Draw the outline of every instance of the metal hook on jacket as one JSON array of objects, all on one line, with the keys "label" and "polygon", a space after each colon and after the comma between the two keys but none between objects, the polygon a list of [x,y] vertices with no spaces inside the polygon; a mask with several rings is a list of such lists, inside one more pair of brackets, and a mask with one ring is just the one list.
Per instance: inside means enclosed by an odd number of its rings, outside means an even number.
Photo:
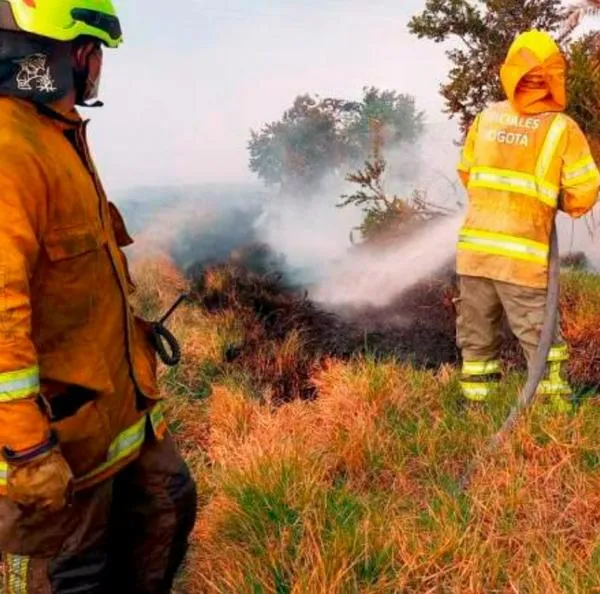
[{"label": "metal hook on jacket", "polygon": [[162,362],[169,367],[173,367],[179,364],[181,357],[181,349],[177,339],[164,325],[167,321],[180,306],[185,301],[189,298],[189,294],[182,294],[162,317],[160,320],[151,324],[152,337],[155,349]]}]

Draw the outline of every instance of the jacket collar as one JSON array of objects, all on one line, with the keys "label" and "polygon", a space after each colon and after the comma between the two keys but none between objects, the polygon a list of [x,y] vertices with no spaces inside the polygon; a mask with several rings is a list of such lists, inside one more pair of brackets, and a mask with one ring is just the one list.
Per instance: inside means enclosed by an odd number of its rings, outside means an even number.
[{"label": "jacket collar", "polygon": [[64,112],[56,110],[43,103],[34,103],[35,108],[39,114],[51,120],[59,127],[63,130],[78,128],[86,123],[75,109],[69,112]]}]

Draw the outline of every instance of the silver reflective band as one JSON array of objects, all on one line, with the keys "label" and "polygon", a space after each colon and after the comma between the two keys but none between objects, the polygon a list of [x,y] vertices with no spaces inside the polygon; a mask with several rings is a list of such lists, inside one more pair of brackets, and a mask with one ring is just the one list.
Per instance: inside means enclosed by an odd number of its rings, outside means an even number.
[{"label": "silver reflective band", "polygon": [[470,382],[462,382],[460,383],[463,394],[467,399],[475,401],[485,401],[490,396],[496,392],[499,386],[499,382],[488,382],[484,383]]},{"label": "silver reflective band", "polygon": [[476,168],[471,173],[470,182],[470,186],[490,189],[524,194],[536,198],[545,204],[554,208],[557,204],[557,198],[559,193],[559,189],[541,179],[537,179],[532,175],[519,172],[513,172],[497,169],[487,168],[490,170],[483,170]]},{"label": "silver reflective band", "polygon": [[463,374],[471,376],[484,375],[499,373],[501,370],[501,366],[499,361],[491,361],[487,362],[464,362],[462,370]]},{"label": "silver reflective band", "polygon": [[597,168],[595,163],[591,162],[586,166],[574,171],[568,172],[563,173],[563,182],[566,184],[572,180],[582,177],[586,176],[588,174],[597,172]]},{"label": "silver reflective band", "polygon": [[550,127],[546,137],[536,165],[536,177],[541,180],[545,179],[557,150],[560,141],[567,127],[567,123],[566,118],[561,114],[557,114]]},{"label": "silver reflective band", "polygon": [[6,554],[6,565],[5,570],[7,574],[5,582],[8,587],[7,594],[36,594],[34,593],[29,593],[28,585],[29,577],[29,568],[30,558],[25,556],[18,555]]},{"label": "silver reflective band", "polygon": [[556,362],[567,361],[569,358],[569,351],[567,345],[562,346],[554,347],[550,350],[548,357],[548,362]]},{"label": "silver reflective band", "polygon": [[548,256],[548,250],[539,249],[529,245],[501,240],[460,234],[460,242],[463,243],[477,245],[484,247],[490,247],[505,251],[538,257],[546,260]]},{"label": "silver reflective band", "polygon": [[537,192],[537,186],[534,180],[529,180],[516,177],[512,177],[508,175],[493,174],[487,172],[477,171],[472,174],[473,181],[478,181],[502,184],[508,186],[513,186],[520,189],[528,189],[533,192]]},{"label": "silver reflective band", "polygon": [[540,383],[537,393],[541,395],[560,395],[567,396],[572,394],[572,389],[569,383],[565,382],[560,382],[544,381]]},{"label": "silver reflective band", "polygon": [[39,370],[38,366],[33,366],[22,370],[0,373],[0,402],[7,402],[24,398],[39,392],[40,388]]}]

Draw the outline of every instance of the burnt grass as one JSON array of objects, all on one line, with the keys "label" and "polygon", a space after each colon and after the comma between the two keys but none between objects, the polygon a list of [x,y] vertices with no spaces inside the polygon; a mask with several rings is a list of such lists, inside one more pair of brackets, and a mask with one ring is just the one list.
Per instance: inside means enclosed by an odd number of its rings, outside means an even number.
[{"label": "burnt grass", "polygon": [[[187,271],[193,282],[193,299],[209,314],[233,312],[237,319],[243,320],[244,337],[224,346],[223,372],[239,371],[247,375],[257,389],[270,388],[274,400],[285,401],[299,397],[305,399],[314,398],[316,390],[311,380],[316,370],[333,358],[347,360],[360,356],[367,356],[379,360],[392,358],[409,363],[418,368],[436,369],[445,364],[457,365],[461,357],[455,342],[455,314],[453,299],[458,294],[457,279],[451,265],[442,267],[433,277],[409,289],[385,307],[359,306],[326,311],[310,300],[307,289],[294,285],[278,268],[283,263],[265,246],[255,245],[235,252],[227,263],[197,263]],[[505,338],[502,355],[506,369],[525,370],[525,363],[520,349],[505,321],[504,326]],[[584,265],[581,257],[576,255],[565,258],[564,265],[577,268]],[[290,349],[290,337],[295,338]]]},{"label": "burnt grass", "polygon": [[[316,370],[332,358],[347,360],[363,355],[379,360],[389,358],[410,362],[417,367],[434,369],[445,363],[457,364],[460,356],[455,344],[455,318],[452,299],[456,293],[455,275],[450,268],[443,269],[434,277],[404,293],[386,307],[357,307],[326,311],[310,300],[306,289],[295,285],[275,268],[281,264],[265,246],[252,246],[245,250],[238,250],[228,263],[198,263],[187,271],[193,282],[193,299],[210,314],[234,312],[236,318],[243,320],[244,338],[225,346],[223,371],[240,371],[249,376],[255,388],[270,388],[274,400],[285,401],[299,397],[305,399],[313,398],[316,390],[311,380]],[[291,337],[297,337],[292,350],[282,347]]]}]

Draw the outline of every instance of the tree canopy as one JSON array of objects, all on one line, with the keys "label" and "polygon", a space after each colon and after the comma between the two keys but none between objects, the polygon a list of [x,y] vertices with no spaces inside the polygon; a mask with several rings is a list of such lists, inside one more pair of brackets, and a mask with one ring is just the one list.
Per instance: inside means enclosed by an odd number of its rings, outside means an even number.
[{"label": "tree canopy", "polygon": [[260,131],[252,131],[248,147],[250,154],[250,169],[268,185],[278,186],[287,193],[297,194],[315,191],[327,173],[348,169],[366,158],[370,149],[369,121],[377,119],[384,127],[387,145],[403,142],[414,143],[423,131],[423,113],[419,111],[413,97],[390,90],[381,90],[374,87],[364,87],[361,101],[355,101],[306,95],[298,96],[291,107],[283,113],[281,120],[264,125]]},{"label": "tree canopy", "polygon": [[566,13],[560,0],[427,0],[423,12],[413,17],[409,24],[409,30],[420,38],[426,38],[439,43],[450,40],[458,43],[446,52],[452,66],[449,72],[449,80],[441,86],[441,93],[446,101],[447,113],[459,116],[461,128],[465,131],[478,113],[490,102],[505,99],[499,79],[500,67],[512,42],[517,34],[532,28],[558,32],[564,24]]}]

